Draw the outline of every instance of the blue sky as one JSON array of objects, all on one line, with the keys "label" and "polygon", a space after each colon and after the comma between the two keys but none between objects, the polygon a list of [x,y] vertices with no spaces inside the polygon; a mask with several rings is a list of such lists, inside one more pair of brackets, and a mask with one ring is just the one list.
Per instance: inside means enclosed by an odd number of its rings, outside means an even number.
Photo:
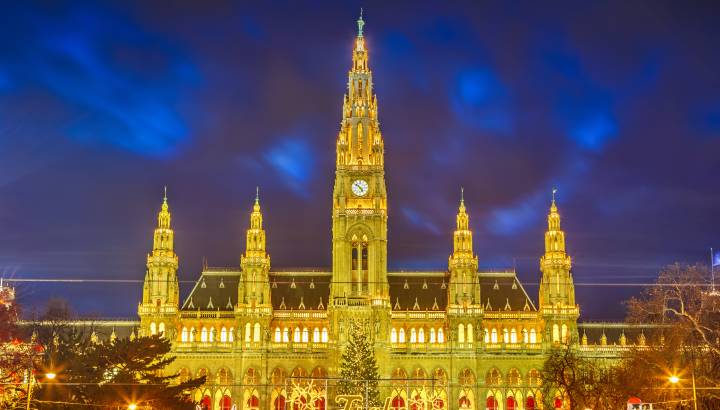
[{"label": "blue sky", "polygon": [[[237,265],[256,185],[260,187],[273,266],[330,266],[330,212],[335,142],[358,9],[365,8],[365,27],[385,140],[390,213],[390,268],[445,268],[460,189],[463,185],[481,268],[516,267],[524,282],[536,284],[550,190],[556,188],[578,283],[651,281],[661,266],[674,262],[706,262],[710,246],[720,247],[718,176],[720,169],[720,72],[718,7],[711,2],[561,2],[550,5],[533,2],[432,3],[402,2],[317,2],[241,5],[231,2],[178,4],[110,2],[23,2],[6,7],[0,20],[0,269],[6,277],[141,278],[164,185],[168,185],[183,280],[195,280],[204,257],[213,265]],[[53,295],[66,295],[80,312],[132,316],[141,291],[138,284],[120,285],[115,289],[89,284],[67,286],[34,284],[18,290],[29,306]],[[585,318],[622,317],[621,301],[638,289],[577,287]]]}]

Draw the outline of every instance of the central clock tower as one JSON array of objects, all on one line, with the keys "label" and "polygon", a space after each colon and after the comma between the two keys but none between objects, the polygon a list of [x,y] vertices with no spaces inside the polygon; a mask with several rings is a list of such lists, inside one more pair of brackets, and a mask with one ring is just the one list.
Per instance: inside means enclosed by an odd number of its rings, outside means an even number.
[{"label": "central clock tower", "polygon": [[387,193],[384,174],[384,144],[377,116],[377,99],[373,91],[372,74],[368,66],[368,52],[363,35],[364,22],[361,16],[358,22],[358,34],[354,43],[351,67],[348,78],[347,93],[344,97],[341,122],[336,144],[336,168],[333,195],[332,218],[332,278],[328,312],[333,336],[341,348],[346,343],[349,329],[353,323],[359,324],[367,336],[375,341],[377,358],[381,360],[386,352],[385,345],[388,339],[388,326],[390,314],[389,289],[387,277]]}]

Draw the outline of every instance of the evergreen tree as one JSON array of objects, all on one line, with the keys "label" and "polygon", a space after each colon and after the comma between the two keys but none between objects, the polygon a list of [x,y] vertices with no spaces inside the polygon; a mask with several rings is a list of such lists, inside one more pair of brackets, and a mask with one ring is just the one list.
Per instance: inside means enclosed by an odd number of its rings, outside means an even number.
[{"label": "evergreen tree", "polygon": [[350,327],[349,332],[349,341],[342,355],[340,372],[341,380],[338,385],[338,394],[347,394],[362,395],[364,399],[367,398],[366,405],[370,407],[375,406],[381,406],[378,387],[378,368],[372,343],[363,329],[358,323],[353,322]]}]

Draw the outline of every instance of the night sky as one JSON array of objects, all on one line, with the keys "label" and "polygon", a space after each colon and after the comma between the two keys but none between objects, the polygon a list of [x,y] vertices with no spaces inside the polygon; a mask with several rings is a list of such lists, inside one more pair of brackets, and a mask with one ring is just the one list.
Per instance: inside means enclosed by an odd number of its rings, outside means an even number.
[{"label": "night sky", "polygon": [[[391,269],[446,269],[460,189],[463,185],[481,269],[515,268],[535,300],[551,188],[556,185],[583,319],[622,319],[624,299],[641,289],[627,286],[587,286],[594,283],[652,283],[660,267],[673,262],[708,262],[710,246],[720,246],[720,24],[719,8],[711,3],[667,1],[569,2],[353,2],[127,2],[108,3],[16,2],[4,5],[0,21],[0,272],[7,278],[142,279],[163,190],[167,183],[182,281],[197,279],[204,256],[211,266],[238,266],[256,184],[259,188],[273,267],[330,266],[330,207],[337,135],[359,8],[364,7],[365,27],[386,150],[386,169],[389,194],[389,263]],[[18,284],[18,292],[28,312],[51,296],[65,297],[80,313],[134,317],[141,294],[141,282],[129,283]],[[183,297],[193,285],[182,283]]]}]

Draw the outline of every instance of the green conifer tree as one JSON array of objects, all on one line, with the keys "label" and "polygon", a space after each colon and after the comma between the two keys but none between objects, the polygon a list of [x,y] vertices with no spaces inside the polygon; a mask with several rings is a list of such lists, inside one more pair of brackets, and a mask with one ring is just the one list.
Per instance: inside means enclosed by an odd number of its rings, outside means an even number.
[{"label": "green conifer tree", "polygon": [[338,394],[345,394],[362,395],[367,407],[377,406],[381,405],[379,396],[378,383],[379,377],[378,372],[378,368],[372,343],[362,327],[357,323],[353,322],[350,327],[349,332],[349,341],[342,355],[340,372],[341,380],[338,385]]}]

